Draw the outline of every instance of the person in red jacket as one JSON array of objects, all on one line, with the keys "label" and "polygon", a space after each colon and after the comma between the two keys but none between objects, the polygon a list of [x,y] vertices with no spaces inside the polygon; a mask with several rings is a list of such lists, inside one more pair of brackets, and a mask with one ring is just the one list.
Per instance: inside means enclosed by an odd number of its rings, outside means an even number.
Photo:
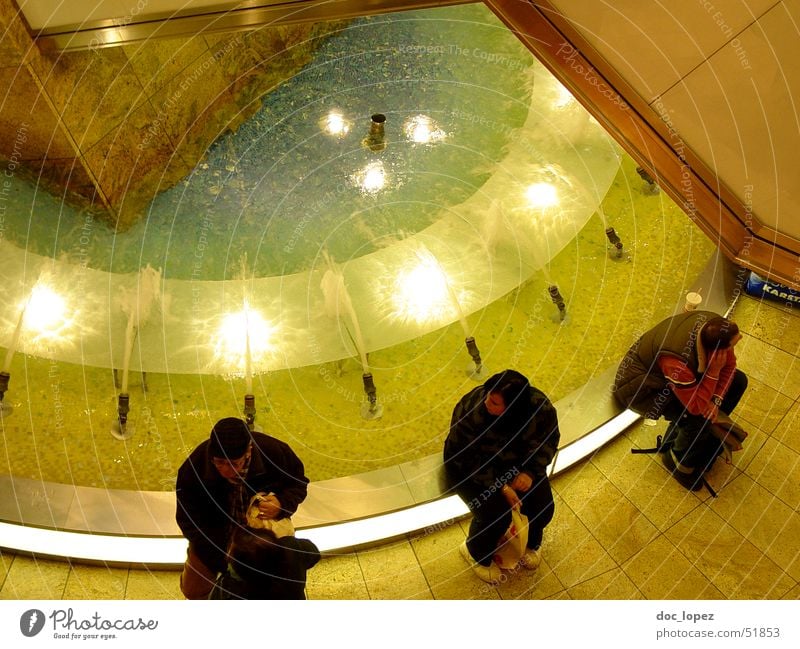
[{"label": "person in red jacket", "polygon": [[693,311],[668,318],[640,337],[628,352],[619,367],[614,384],[614,393],[619,403],[652,419],[662,416],[671,422],[661,449],[663,463],[679,482],[689,489],[696,490],[702,487],[702,476],[719,454],[723,445],[713,433],[713,425],[731,413],[738,404],[747,386],[747,377],[737,366],[734,349],[742,336],[736,323],[709,311]]}]

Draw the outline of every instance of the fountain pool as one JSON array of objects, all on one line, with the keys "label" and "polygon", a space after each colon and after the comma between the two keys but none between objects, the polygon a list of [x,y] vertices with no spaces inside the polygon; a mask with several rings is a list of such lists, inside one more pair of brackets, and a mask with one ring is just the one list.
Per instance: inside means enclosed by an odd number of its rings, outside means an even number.
[{"label": "fountain pool", "polygon": [[[1,471],[34,479],[120,489],[172,489],[177,467],[220,417],[242,412],[243,395],[253,390],[258,425],[294,446],[314,481],[392,465],[440,451],[453,403],[476,383],[466,372],[465,333],[473,334],[488,370],[516,367],[557,400],[616,362],[638,332],[675,310],[714,248],[665,195],[645,193],[632,162],[483,6],[463,6],[360,20],[325,44],[315,62],[265,100],[263,109],[237,133],[219,140],[189,179],[155,199],[147,218],[128,233],[106,232],[100,223],[15,180],[15,220],[6,221],[0,263],[6,313],[0,341],[14,351],[6,400],[15,412],[2,418]],[[14,332],[34,287],[46,285],[63,299],[64,313],[42,330],[42,318],[29,318],[15,341]],[[109,435],[120,389],[112,371],[125,367],[135,435],[123,442]],[[364,365],[369,364],[383,410],[381,418],[362,419]],[[387,148],[377,151],[362,144],[376,110],[386,115]],[[622,259],[610,253],[605,231],[612,225],[626,246]],[[547,291],[557,284],[567,304],[563,320]],[[337,272],[333,301],[322,280],[332,268]]]}]

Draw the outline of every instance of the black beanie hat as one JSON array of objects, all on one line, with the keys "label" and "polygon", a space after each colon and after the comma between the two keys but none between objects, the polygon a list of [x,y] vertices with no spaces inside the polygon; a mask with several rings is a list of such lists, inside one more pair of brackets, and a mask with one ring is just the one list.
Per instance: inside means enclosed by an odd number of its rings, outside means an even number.
[{"label": "black beanie hat", "polygon": [[245,453],[251,440],[251,435],[247,424],[241,419],[234,417],[220,419],[212,428],[208,450],[211,457],[226,458],[231,460],[241,458]]}]

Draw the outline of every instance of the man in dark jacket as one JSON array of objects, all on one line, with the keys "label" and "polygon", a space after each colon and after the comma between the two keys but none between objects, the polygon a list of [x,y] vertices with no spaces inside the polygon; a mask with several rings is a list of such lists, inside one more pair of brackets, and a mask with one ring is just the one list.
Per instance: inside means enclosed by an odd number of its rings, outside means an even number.
[{"label": "man in dark jacket", "polygon": [[480,578],[490,583],[498,582],[502,573],[493,560],[494,554],[511,521],[511,510],[516,507],[529,519],[528,548],[520,563],[528,569],[536,569],[541,561],[540,552],[544,529],[554,515],[554,502],[546,470],[557,451],[560,437],[556,410],[548,398],[539,390],[531,386],[527,378],[515,370],[506,370],[489,378],[484,385],[474,389],[464,396],[454,409],[449,433],[444,446],[444,463],[450,487],[464,500],[473,515],[468,538],[460,551]]},{"label": "man in dark jacket", "polygon": [[277,538],[272,530],[239,527],[234,533],[229,554],[227,570],[220,574],[208,599],[254,599],[299,600],[305,599],[306,572],[320,560],[319,549],[309,540],[289,536]]},{"label": "man in dark jacket", "polygon": [[209,439],[198,446],[179,469],[176,486],[177,509],[176,521],[189,543],[188,554],[181,579],[181,589],[187,599],[207,599],[217,574],[226,568],[228,546],[233,532],[239,526],[246,525],[246,510],[254,494],[261,494],[259,509],[263,518],[278,520],[292,515],[306,496],[308,480],[305,476],[303,464],[287,444],[262,433],[251,432],[243,420],[231,417],[218,421],[213,428]]},{"label": "man in dark jacket", "polygon": [[727,418],[738,404],[747,386],[747,377],[736,365],[734,348],[742,337],[735,323],[709,311],[690,311],[666,319],[641,336],[626,354],[617,371],[613,390],[618,403],[651,419],[663,417],[672,423],[660,448],[665,466],[682,485],[695,491],[703,486],[702,477],[722,449],[718,424],[730,427],[731,423]]}]

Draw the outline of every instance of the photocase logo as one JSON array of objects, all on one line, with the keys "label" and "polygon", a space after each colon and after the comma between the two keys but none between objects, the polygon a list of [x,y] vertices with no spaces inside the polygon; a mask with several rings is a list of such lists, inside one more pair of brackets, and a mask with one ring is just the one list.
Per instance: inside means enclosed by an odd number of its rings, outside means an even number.
[{"label": "photocase logo", "polygon": [[35,636],[43,629],[45,622],[45,615],[41,610],[35,609],[31,609],[24,612],[20,619],[20,629],[22,634],[27,637],[31,637]]}]

